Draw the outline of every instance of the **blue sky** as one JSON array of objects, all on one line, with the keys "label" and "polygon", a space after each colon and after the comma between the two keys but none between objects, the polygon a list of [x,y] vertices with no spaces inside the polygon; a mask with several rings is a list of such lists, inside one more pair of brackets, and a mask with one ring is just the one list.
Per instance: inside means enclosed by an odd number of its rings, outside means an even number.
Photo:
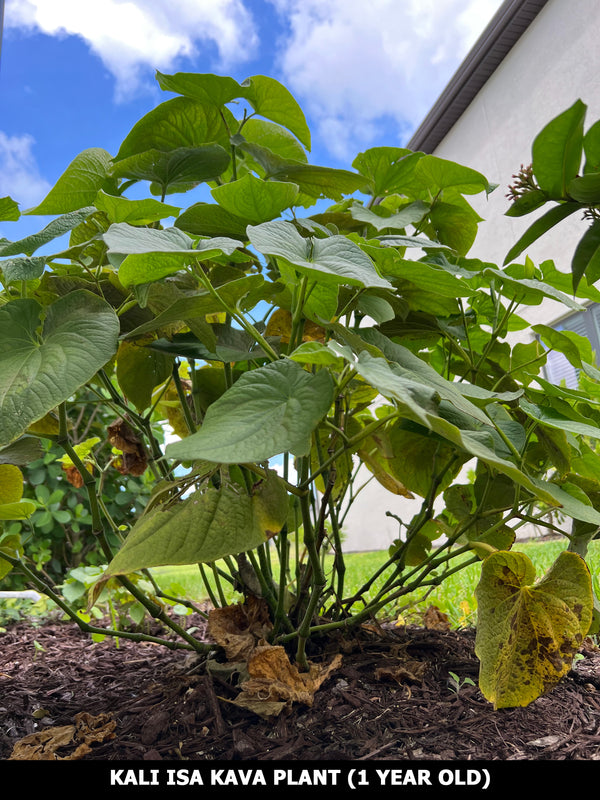
[{"label": "blue sky", "polygon": [[[25,210],[41,200],[72,159],[86,147],[101,147],[113,154],[138,118],[168,97],[155,83],[154,70],[208,72],[230,75],[239,81],[256,74],[272,75],[287,86],[303,108],[314,138],[310,162],[348,168],[356,153],[375,145],[404,145],[499,6],[502,0],[239,0],[6,0],[0,71],[0,196],[11,195]],[[23,218],[19,223],[4,223],[0,235],[15,240],[32,219]]]}]

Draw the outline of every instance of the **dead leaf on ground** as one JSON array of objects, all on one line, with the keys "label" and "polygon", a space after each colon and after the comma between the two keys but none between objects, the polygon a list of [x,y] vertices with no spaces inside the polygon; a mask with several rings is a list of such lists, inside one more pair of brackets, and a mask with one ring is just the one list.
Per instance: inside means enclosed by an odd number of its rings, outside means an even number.
[{"label": "dead leaf on ground", "polygon": [[228,661],[247,661],[257,644],[267,637],[272,628],[269,616],[268,607],[264,600],[249,595],[244,603],[229,606],[212,610],[208,617],[208,632],[215,642],[224,649]]},{"label": "dead leaf on ground", "polygon": [[437,630],[450,630],[450,624],[449,617],[438,608],[435,606],[431,605],[424,614],[423,621],[425,628]]},{"label": "dead leaf on ground", "polygon": [[[78,760],[91,752],[91,744],[115,738],[114,732],[116,725],[109,714],[101,714],[95,717],[83,712],[75,715],[75,725],[54,726],[27,736],[20,740],[15,744],[9,760]],[[58,751],[69,748],[75,748],[61,756]]]},{"label": "dead leaf on ground", "polygon": [[425,663],[410,659],[397,664],[386,666],[379,668],[375,671],[375,677],[379,680],[394,680],[400,683],[422,683],[427,668]]},{"label": "dead leaf on ground", "polygon": [[296,703],[312,706],[315,694],[324,681],[341,665],[342,655],[338,653],[329,664],[323,665],[310,664],[309,672],[300,672],[296,666],[291,663],[284,648],[280,646],[265,645],[256,648],[248,662],[248,672],[251,678],[242,684],[242,691],[233,703],[264,717],[276,716],[286,707]]}]

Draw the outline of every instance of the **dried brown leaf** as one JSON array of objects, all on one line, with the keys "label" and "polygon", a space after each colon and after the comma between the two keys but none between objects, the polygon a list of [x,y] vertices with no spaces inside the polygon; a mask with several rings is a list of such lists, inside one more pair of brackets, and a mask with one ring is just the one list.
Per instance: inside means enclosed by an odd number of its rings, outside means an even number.
[{"label": "dried brown leaf", "polygon": [[286,707],[296,703],[312,706],[315,694],[326,679],[341,665],[342,655],[338,653],[328,665],[310,664],[309,672],[300,672],[296,666],[292,665],[283,647],[264,645],[256,648],[248,662],[248,672],[251,678],[242,684],[242,691],[236,699],[235,704],[248,709],[263,717],[270,717],[278,714]]},{"label": "dried brown leaf", "polygon": [[122,474],[130,474],[136,476],[141,476],[147,468],[147,454],[142,441],[124,419],[119,418],[108,426],[108,439],[112,447],[122,452],[122,456],[113,462],[116,469]]},{"label": "dried brown leaf", "polygon": [[[15,744],[9,760],[78,760],[91,752],[91,744],[113,738],[116,724],[108,714],[101,714],[95,717],[83,712],[75,716],[75,725],[54,726],[27,736],[20,740]],[[62,755],[57,751],[74,748]]]},{"label": "dried brown leaf", "polygon": [[389,665],[379,668],[375,672],[375,677],[379,680],[393,680],[399,683],[422,683],[427,667],[425,663],[410,659],[395,665]]},{"label": "dried brown leaf", "polygon": [[83,477],[77,468],[78,467],[72,466],[68,467],[63,465],[63,471],[65,472],[65,476],[70,484],[77,488],[82,488],[84,484]]},{"label": "dried brown leaf", "polygon": [[435,606],[431,605],[424,614],[423,621],[426,628],[438,630],[450,630],[450,624],[449,617],[438,608]]},{"label": "dried brown leaf", "polygon": [[229,606],[212,610],[208,617],[208,632],[215,642],[224,649],[228,661],[247,661],[259,642],[267,637],[272,627],[269,617],[268,607],[265,601],[250,595],[244,603]]}]

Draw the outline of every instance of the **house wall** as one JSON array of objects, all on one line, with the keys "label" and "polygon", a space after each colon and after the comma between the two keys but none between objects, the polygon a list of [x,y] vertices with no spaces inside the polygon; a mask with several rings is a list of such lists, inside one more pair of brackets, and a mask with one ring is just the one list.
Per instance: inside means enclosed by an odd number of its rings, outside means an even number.
[{"label": "house wall", "polygon": [[[453,160],[482,172],[497,188],[486,200],[483,196],[472,198],[472,204],[485,221],[480,226],[477,239],[469,255],[501,264],[510,248],[533,222],[535,213],[519,218],[505,217],[510,202],[505,195],[514,175],[522,165],[531,164],[531,148],[534,138],[544,125],[579,99],[587,105],[586,128],[600,118],[600,48],[597,43],[600,26],[600,4],[595,0],[578,0],[574,2],[551,0],[541,11],[435,151],[435,155]],[[552,258],[559,270],[570,271],[570,260],[586,225],[575,215],[559,224],[526,251],[535,263]],[[547,324],[565,314],[564,306],[550,302],[528,312],[527,318],[533,323],[543,322]]]},{"label": "house wall", "polygon": [[[544,125],[580,98],[588,107],[586,128],[600,118],[600,48],[597,41],[600,28],[600,4],[595,0],[550,0],[512,49],[435,151],[435,155],[458,162],[482,172],[497,188],[488,198],[477,196],[468,198],[483,219],[477,239],[469,254],[501,265],[510,248],[535,219],[534,213],[522,218],[505,217],[510,204],[505,196],[513,175],[522,166],[531,163],[531,144]],[[420,500],[407,501],[392,495],[372,480],[356,501],[344,527],[347,551],[385,549],[398,535],[398,522],[385,514],[388,510],[408,521],[420,506]],[[570,259],[586,224],[574,217],[566,220],[528,249],[527,253],[536,263],[553,258],[558,269],[570,271]],[[522,314],[532,323],[551,324],[567,313],[562,305],[549,301]]]}]

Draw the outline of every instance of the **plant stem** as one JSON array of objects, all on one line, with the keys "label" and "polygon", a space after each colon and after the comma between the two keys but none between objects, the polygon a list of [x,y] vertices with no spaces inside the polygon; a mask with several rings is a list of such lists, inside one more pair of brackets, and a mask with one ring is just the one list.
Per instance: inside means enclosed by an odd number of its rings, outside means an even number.
[{"label": "plant stem", "polygon": [[[310,626],[315,612],[321,599],[321,595],[326,582],[317,547],[317,542],[313,525],[310,514],[310,503],[308,495],[304,495],[300,500],[303,522],[304,544],[307,550],[312,573],[311,590],[308,603],[305,609],[303,618],[297,630],[298,638],[296,660],[301,670],[307,671],[309,667],[306,655],[306,644],[308,639]],[[302,457],[300,465],[300,475],[307,481],[310,457]],[[302,597],[304,593],[301,588],[298,594]]]},{"label": "plant stem", "polygon": [[347,443],[334,453],[309,476],[305,480],[301,481],[298,488],[302,490],[313,484],[316,478],[326,470],[328,469],[331,464],[339,458],[347,451],[351,451],[362,441],[367,438],[379,428],[384,425],[390,422],[397,414],[392,414],[382,419],[376,420],[364,427],[362,431],[353,437],[347,439]]},{"label": "plant stem", "polygon": [[126,638],[138,642],[144,641],[162,645],[172,649],[181,649],[194,650],[198,652],[208,652],[215,647],[194,639],[193,644],[167,640],[139,632],[134,632],[110,629],[94,626],[86,622],[74,611],[70,607],[54,589],[37,574],[26,566],[21,560],[13,558],[4,552],[2,557],[10,563],[14,568],[23,572],[31,585],[48,597],[83,631],[90,634],[106,635],[118,638]]},{"label": "plant stem", "polygon": [[192,417],[191,412],[186,399],[179,373],[179,363],[177,359],[174,361],[172,375],[175,385],[179,401],[187,428],[190,434],[196,433],[196,426]]},{"label": "plant stem", "polygon": [[[87,492],[92,520],[92,533],[97,536],[106,558],[110,562],[113,556],[108,541],[101,513],[101,509],[96,492],[96,482],[92,475],[88,472],[69,440],[66,407],[66,403],[62,402],[59,407],[59,433],[57,442],[69,457],[81,475]],[[119,581],[146,609],[153,617],[161,621],[194,647],[198,641],[180,626],[168,617],[162,608],[152,601],[125,576],[116,576]]]},{"label": "plant stem", "polygon": [[243,315],[238,313],[236,309],[232,307],[221,297],[200,266],[198,265],[195,273],[209,293],[217,300],[226,312],[234,320],[257,342],[271,361],[275,361],[279,360],[279,356],[275,351],[258,331]]}]

